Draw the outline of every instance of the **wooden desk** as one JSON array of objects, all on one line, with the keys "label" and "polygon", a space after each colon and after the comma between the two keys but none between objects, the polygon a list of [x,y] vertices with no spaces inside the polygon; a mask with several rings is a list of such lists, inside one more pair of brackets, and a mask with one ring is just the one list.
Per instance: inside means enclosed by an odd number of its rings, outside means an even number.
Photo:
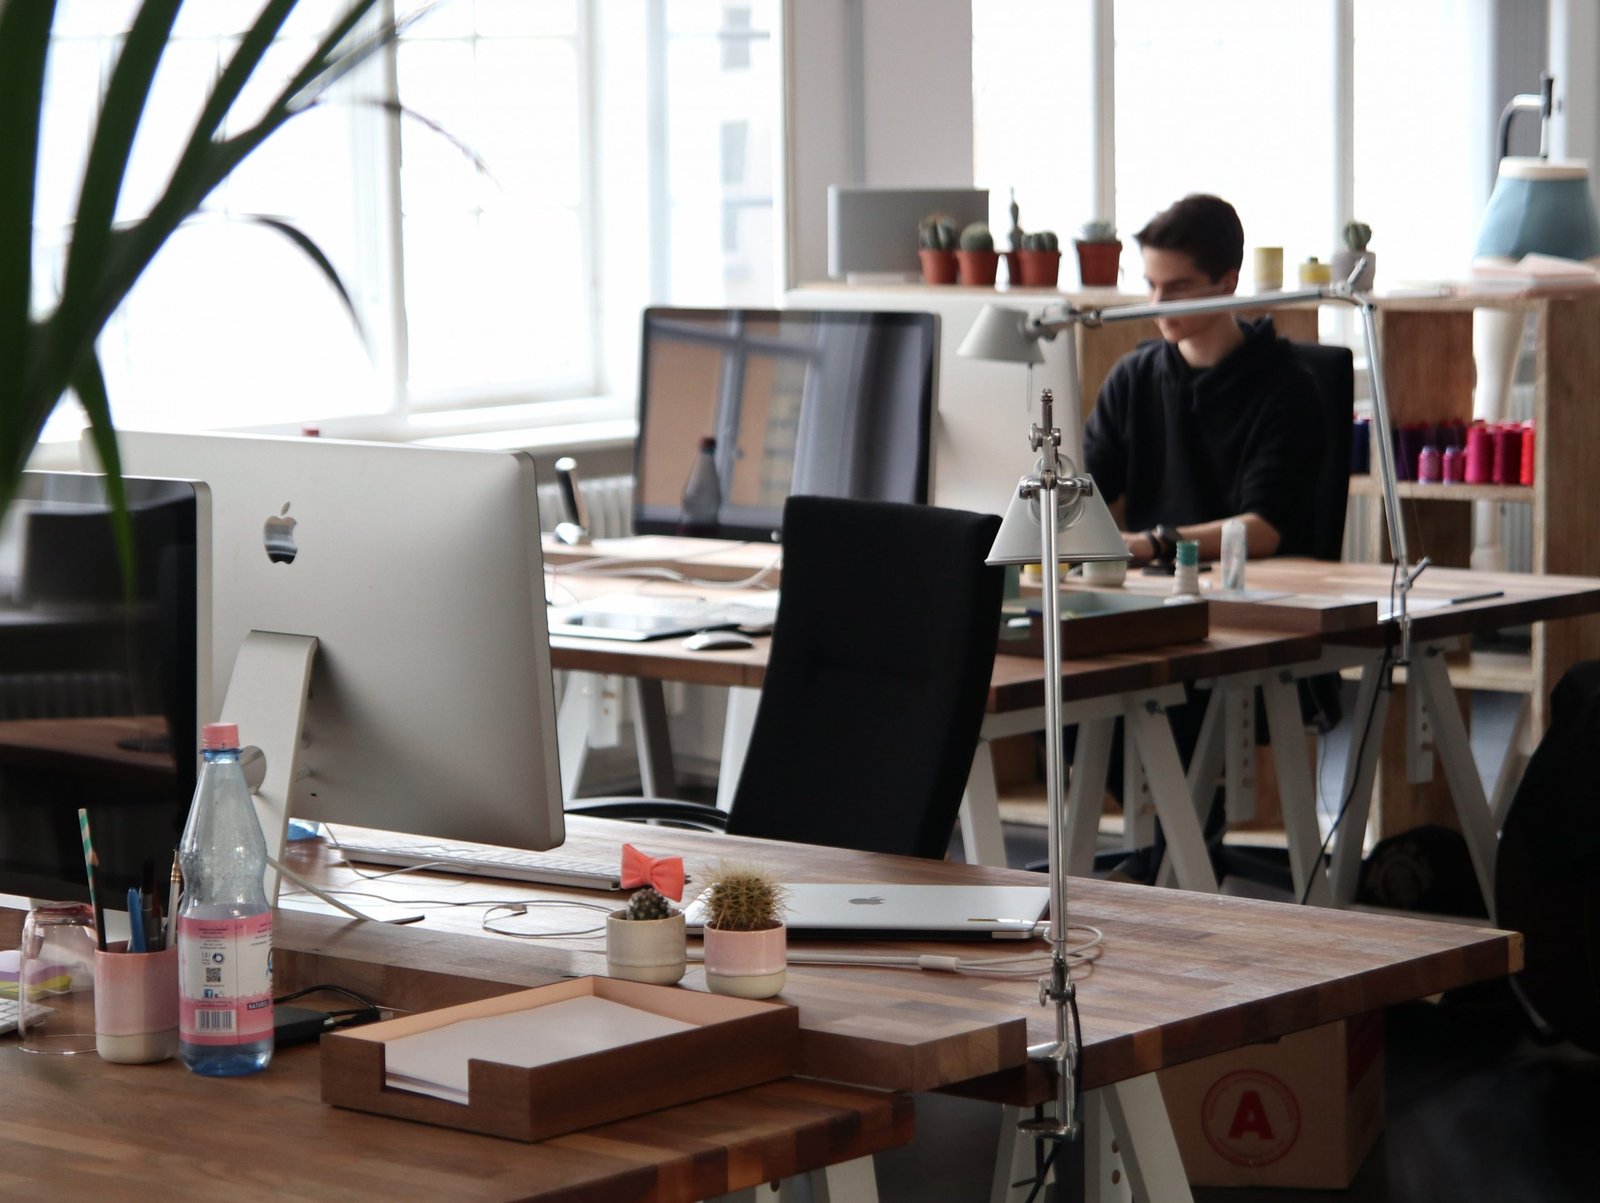
[{"label": "wooden desk", "polygon": [[[1159,1130],[1140,1139],[1158,1148],[1171,1139],[1151,1074],[1160,1068],[1511,972],[1521,966],[1521,941],[1515,933],[1075,879],[1069,897],[1072,922],[1097,926],[1105,935],[1104,953],[1080,982],[1079,998],[1083,1027],[1082,1082],[1086,1089],[1114,1088],[1123,1105]],[[803,1073],[889,1090],[951,1089],[1016,1105],[1045,1101],[1052,1084],[1026,1057],[1027,1044],[1052,1038],[1053,1013],[1039,1006],[1034,977],[972,977],[920,971],[791,963],[783,1000],[801,1007]],[[603,939],[518,940],[483,932],[477,908],[431,909],[425,923],[406,927],[354,924],[329,915],[285,912],[279,918],[276,967],[281,990],[332,980],[399,1007],[435,1007],[547,982],[561,975],[604,971]],[[610,860],[626,838],[653,852],[683,854],[692,875],[722,855],[760,859],[788,880],[882,882],[1034,882],[1039,878],[1017,871],[785,844],[574,818],[566,847],[575,855]],[[399,898],[493,898],[574,897],[569,892],[502,882],[452,883],[436,874],[386,880],[381,892]],[[290,863],[323,885],[363,888],[326,848],[299,844]],[[539,909],[512,921],[519,932],[559,932],[588,924],[587,913]],[[848,951],[951,951],[951,945],[850,943]],[[1014,954],[1018,944],[961,945],[966,956]],[[684,985],[704,989],[703,971],[692,966]],[[829,944],[807,941],[795,951],[823,950]]]}]

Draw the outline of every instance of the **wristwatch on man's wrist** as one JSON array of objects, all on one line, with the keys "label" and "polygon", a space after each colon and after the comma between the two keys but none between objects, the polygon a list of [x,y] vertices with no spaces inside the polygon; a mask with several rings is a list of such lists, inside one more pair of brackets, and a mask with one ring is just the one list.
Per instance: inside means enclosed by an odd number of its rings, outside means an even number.
[{"label": "wristwatch on man's wrist", "polygon": [[1153,550],[1151,559],[1153,563],[1170,562],[1175,560],[1178,542],[1182,539],[1178,529],[1162,522],[1155,527],[1142,532],[1150,542]]}]

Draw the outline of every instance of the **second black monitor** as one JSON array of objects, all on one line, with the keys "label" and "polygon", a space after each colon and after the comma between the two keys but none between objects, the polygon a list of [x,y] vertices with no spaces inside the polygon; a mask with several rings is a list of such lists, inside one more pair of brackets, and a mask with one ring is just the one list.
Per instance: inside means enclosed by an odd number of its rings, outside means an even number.
[{"label": "second black monitor", "polygon": [[913,312],[650,308],[645,311],[641,359],[640,427],[635,456],[634,530],[642,534],[688,534],[731,539],[770,540],[778,535],[784,501],[791,493],[921,503],[929,496],[929,441],[937,350],[937,317]]}]

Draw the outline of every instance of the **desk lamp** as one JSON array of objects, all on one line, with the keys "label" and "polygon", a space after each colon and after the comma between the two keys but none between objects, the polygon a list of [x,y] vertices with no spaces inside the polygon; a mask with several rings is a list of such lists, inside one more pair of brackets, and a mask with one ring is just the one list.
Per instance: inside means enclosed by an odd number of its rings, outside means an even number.
[{"label": "desk lamp", "polygon": [[[1029,445],[1040,457],[1033,475],[1022,478],[1011,500],[987,562],[994,564],[1041,562],[1043,571],[1043,642],[1046,680],[1045,731],[1052,958],[1049,978],[1041,980],[1041,1001],[1056,1004],[1056,1040],[1029,1049],[1032,1059],[1051,1062],[1058,1073],[1056,1117],[1025,1121],[1019,1126],[1041,1140],[1066,1141],[1076,1139],[1075,1083],[1079,1033],[1068,1025],[1075,999],[1066,964],[1067,886],[1063,838],[1065,811],[1060,704],[1061,677],[1059,563],[1130,559],[1123,540],[1092,480],[1060,455],[1061,433],[1054,423],[1053,396],[1047,389],[1040,395],[1041,423],[1030,428]],[[1397,620],[1401,636],[1400,664],[1409,660],[1410,632],[1405,595],[1428,561],[1410,569],[1399,507],[1389,421],[1376,335],[1375,310],[1370,298],[1352,292],[1349,280],[1334,285],[1246,297],[1230,296],[1083,310],[1068,302],[1037,315],[987,304],[957,351],[962,356],[1031,364],[1043,361],[1039,342],[1067,329],[1069,418],[1076,423],[1082,410],[1073,327],[1170,315],[1231,311],[1300,302],[1353,304],[1362,314],[1374,403],[1374,436],[1392,553],[1402,569],[1396,580]]]},{"label": "desk lamp", "polygon": [[[1483,216],[1474,253],[1474,265],[1508,266],[1531,254],[1590,261],[1600,253],[1600,231],[1589,189],[1587,164],[1578,160],[1553,160],[1548,157],[1550,119],[1553,109],[1554,79],[1547,73],[1541,77],[1542,93],[1514,96],[1502,114],[1499,127],[1499,157],[1496,183]],[[1506,417],[1515,366],[1527,314],[1522,310],[1478,308],[1473,313],[1473,346],[1477,375],[1472,416],[1492,424]],[[1472,568],[1489,571],[1504,571],[1498,502],[1479,502],[1476,506]],[[1540,150],[1537,158],[1508,156],[1511,120],[1519,110],[1540,112]]]}]

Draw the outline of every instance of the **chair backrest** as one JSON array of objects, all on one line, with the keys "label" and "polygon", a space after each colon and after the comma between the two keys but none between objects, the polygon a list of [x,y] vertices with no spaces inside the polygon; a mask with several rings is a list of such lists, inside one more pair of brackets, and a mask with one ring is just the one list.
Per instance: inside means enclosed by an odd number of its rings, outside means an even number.
[{"label": "chair backrest", "polygon": [[762,695],[728,822],[729,833],[873,851],[939,858],[946,851],[973,757],[986,704],[997,639],[1004,570],[983,564],[999,525],[998,517],[928,506],[793,496],[784,507],[782,590]]},{"label": "chair backrest", "polygon": [[1337,561],[1341,558],[1348,493],[1354,408],[1354,372],[1352,352],[1348,348],[1293,341],[1292,346],[1315,383],[1321,421],[1320,429],[1322,453],[1318,465],[1311,547],[1314,558]]}]

